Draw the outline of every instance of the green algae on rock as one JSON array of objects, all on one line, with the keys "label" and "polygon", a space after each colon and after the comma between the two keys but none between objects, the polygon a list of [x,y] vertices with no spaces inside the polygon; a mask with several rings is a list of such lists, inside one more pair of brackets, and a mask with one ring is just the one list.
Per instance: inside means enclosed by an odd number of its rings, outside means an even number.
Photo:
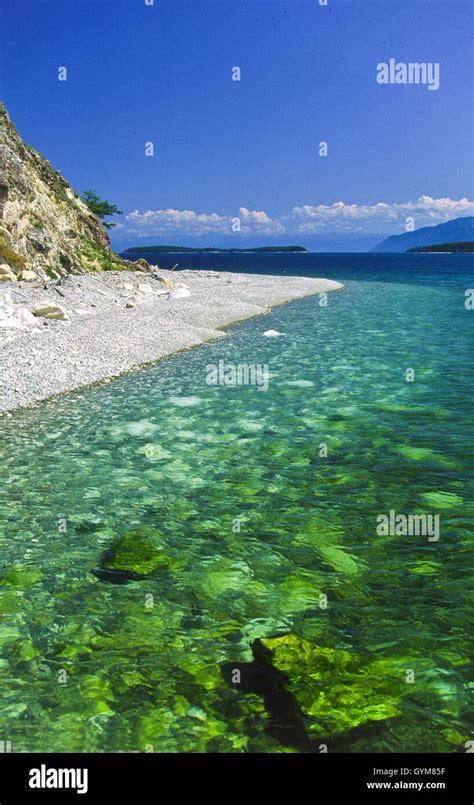
[{"label": "green algae on rock", "polygon": [[400,714],[399,704],[405,688],[402,671],[388,660],[377,660],[368,655],[362,655],[343,650],[323,647],[290,633],[282,637],[264,638],[260,641],[269,652],[273,666],[286,674],[289,681],[287,686],[305,715],[315,720],[308,727],[309,733],[328,736],[340,734],[367,722],[387,719]]},{"label": "green algae on rock", "polygon": [[41,579],[42,575],[41,571],[39,568],[29,565],[16,564],[0,572],[0,585],[13,588],[19,590],[24,590]]},{"label": "green algae on rock", "polygon": [[169,568],[171,563],[170,558],[166,555],[164,539],[154,527],[141,527],[127,532],[116,540],[104,555],[101,570],[106,571],[112,571],[133,574],[140,577],[149,575],[159,568]]},{"label": "green algae on rock", "polygon": [[425,501],[435,508],[448,509],[454,508],[461,505],[463,502],[463,498],[453,493],[441,491],[435,491],[424,493],[421,496]]},{"label": "green algae on rock", "polygon": [[360,572],[362,563],[357,563],[354,558],[339,547],[335,546],[327,546],[318,549],[324,563],[329,565],[336,571],[349,575],[355,575]]}]

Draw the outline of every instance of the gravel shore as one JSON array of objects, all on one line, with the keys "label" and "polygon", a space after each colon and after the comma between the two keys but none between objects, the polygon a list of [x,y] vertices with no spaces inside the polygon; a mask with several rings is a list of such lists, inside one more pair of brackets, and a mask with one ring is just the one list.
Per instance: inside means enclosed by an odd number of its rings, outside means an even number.
[{"label": "gravel shore", "polygon": [[[168,271],[160,269],[156,275],[125,271],[69,276],[57,289],[30,288],[27,284],[1,283],[0,298],[7,292],[16,306],[21,305],[31,311],[35,306],[49,304],[62,306],[66,310],[67,320],[37,319],[37,324],[28,322],[23,329],[0,328],[0,412],[6,412],[83,386],[114,377],[187,348],[226,336],[219,328],[264,313],[274,306],[306,296],[339,289],[343,285],[329,280],[304,277],[255,275],[208,271]],[[174,288],[166,287],[172,280]]]}]

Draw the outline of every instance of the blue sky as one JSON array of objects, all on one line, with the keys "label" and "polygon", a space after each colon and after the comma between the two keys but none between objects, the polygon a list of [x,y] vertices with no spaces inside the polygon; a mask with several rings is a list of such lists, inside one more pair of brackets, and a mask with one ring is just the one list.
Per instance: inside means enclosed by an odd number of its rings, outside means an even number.
[{"label": "blue sky", "polygon": [[[90,187],[125,211],[111,237],[116,248],[145,243],[169,243],[241,246],[264,243],[302,243],[313,248],[365,248],[383,235],[404,231],[407,216],[413,216],[415,228],[474,212],[472,161],[472,3],[468,0],[328,0],[322,7],[317,0],[155,0],[152,6],[141,0],[0,0],[0,94],[23,138],[46,156],[64,174],[78,192]],[[425,85],[379,85],[376,80],[377,65],[393,57],[399,62],[437,62],[440,66],[440,89],[432,91]],[[58,67],[67,66],[67,81],[58,81]],[[232,67],[241,67],[241,81],[232,81]],[[328,142],[328,157],[319,156],[318,145]],[[154,156],[145,156],[146,142],[154,142]],[[234,218],[239,218],[241,231],[231,231]]]}]

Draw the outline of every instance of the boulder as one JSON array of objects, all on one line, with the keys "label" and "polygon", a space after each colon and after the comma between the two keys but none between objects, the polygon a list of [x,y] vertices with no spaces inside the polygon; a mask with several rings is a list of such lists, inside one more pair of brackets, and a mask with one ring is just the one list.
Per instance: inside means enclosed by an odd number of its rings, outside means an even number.
[{"label": "boulder", "polygon": [[11,294],[7,292],[0,294],[0,316],[4,318],[12,314],[14,306]]},{"label": "boulder", "polygon": [[48,319],[65,320],[69,318],[67,312],[64,307],[59,305],[49,304],[40,304],[35,305],[33,312],[35,316]]},{"label": "boulder", "polygon": [[11,247],[11,238],[9,233],[5,228],[1,227],[0,228],[0,251],[5,247]]},{"label": "boulder", "polygon": [[139,259],[133,262],[132,265],[134,268],[140,271],[149,272],[151,269],[147,261],[143,258],[139,258]]},{"label": "boulder", "polygon": [[174,285],[173,281],[163,276],[159,275],[155,275],[156,279],[166,288],[173,289]]},{"label": "boulder", "polygon": [[395,656],[377,656],[368,652],[361,654],[337,648],[322,646],[291,633],[271,638],[257,639],[252,646],[254,656],[260,657],[286,676],[286,688],[294,697],[307,721],[309,733],[315,737],[343,734],[368,722],[382,721],[400,715],[400,703],[406,693],[407,687],[400,666],[400,659]]},{"label": "boulder", "polygon": [[19,270],[26,267],[27,262],[27,258],[17,252],[13,249],[6,246],[0,247],[0,252],[1,256],[8,261],[11,265],[15,267]]},{"label": "boulder", "polygon": [[23,326],[28,327],[38,327],[38,322],[35,316],[29,309],[21,305],[16,308],[15,307],[14,316]]},{"label": "boulder", "polygon": [[4,264],[0,264],[0,281],[16,281],[16,276],[12,269],[7,264],[3,263]]},{"label": "boulder", "polygon": [[139,283],[138,286],[138,292],[148,294],[153,293],[153,289],[151,285],[148,283]]},{"label": "boulder", "polygon": [[164,539],[154,527],[141,527],[128,532],[117,538],[103,556],[100,569],[94,572],[102,580],[120,583],[145,578],[156,571],[170,569],[173,563],[167,555]]},{"label": "boulder", "polygon": [[21,281],[25,281],[30,282],[35,280],[39,278],[38,277],[37,274],[33,271],[32,270],[24,269],[18,275],[18,280]]},{"label": "boulder", "polygon": [[128,308],[135,308],[139,301],[142,301],[136,296],[132,296],[127,299],[127,301],[125,307]]},{"label": "boulder", "polygon": [[178,287],[170,292],[170,298],[175,299],[190,297],[191,296],[191,292],[188,288],[182,287]]}]

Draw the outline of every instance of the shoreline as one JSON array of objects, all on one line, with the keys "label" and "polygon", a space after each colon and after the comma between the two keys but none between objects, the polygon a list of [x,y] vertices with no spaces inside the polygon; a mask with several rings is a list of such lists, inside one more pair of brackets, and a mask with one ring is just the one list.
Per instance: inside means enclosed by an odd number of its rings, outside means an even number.
[{"label": "shoreline", "polygon": [[274,307],[309,296],[341,289],[342,283],[320,278],[250,274],[202,270],[170,271],[160,269],[151,274],[131,271],[113,271],[82,275],[70,275],[58,290],[34,288],[21,284],[1,283],[0,301],[7,293],[15,306],[30,310],[36,305],[54,304],[66,311],[66,320],[34,319],[25,315],[24,329],[0,329],[0,416],[74,390],[112,380],[187,349],[226,337],[225,327],[267,313]]}]

